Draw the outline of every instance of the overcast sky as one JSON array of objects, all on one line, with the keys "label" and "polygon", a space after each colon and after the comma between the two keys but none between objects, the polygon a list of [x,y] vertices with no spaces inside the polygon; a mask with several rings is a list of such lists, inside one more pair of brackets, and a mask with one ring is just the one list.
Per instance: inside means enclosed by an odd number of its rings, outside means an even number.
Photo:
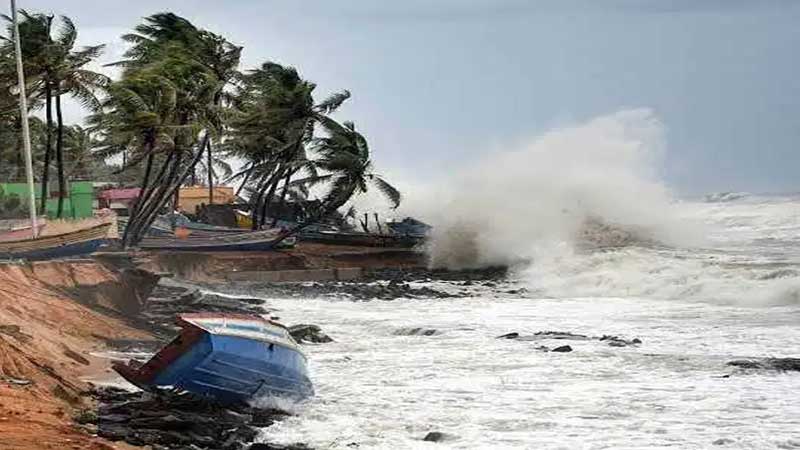
[{"label": "overcast sky", "polygon": [[[21,8],[67,14],[77,23],[81,44],[108,43],[107,61],[116,60],[125,48],[118,38],[151,13],[170,10],[245,47],[243,65],[249,68],[269,59],[298,67],[304,77],[318,83],[320,95],[346,87],[355,96],[338,117],[355,121],[369,138],[379,165],[405,177],[432,179],[491,149],[540,134],[548,129],[629,108],[650,107],[665,125],[668,151],[663,174],[670,185],[684,194],[724,190],[771,191],[800,191],[800,58],[800,2],[788,0],[411,0],[390,2],[367,0],[316,1],[220,0],[17,0]],[[72,105],[68,117],[77,121],[81,113]]]}]

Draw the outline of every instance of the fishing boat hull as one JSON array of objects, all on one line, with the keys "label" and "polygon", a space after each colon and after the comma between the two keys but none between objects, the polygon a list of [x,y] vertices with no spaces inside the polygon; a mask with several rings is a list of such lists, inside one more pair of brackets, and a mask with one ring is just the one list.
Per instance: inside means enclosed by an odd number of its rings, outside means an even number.
[{"label": "fishing boat hull", "polygon": [[73,257],[92,253],[108,242],[109,231],[112,226],[109,222],[86,229],[50,236],[46,236],[38,238],[4,242],[0,242],[0,258],[7,259],[16,259],[39,260]]},{"label": "fishing boat hull", "polygon": [[[28,219],[22,220],[0,220],[0,242],[6,242],[22,240],[30,238],[32,234],[32,225]],[[46,224],[46,219],[42,217],[38,219],[37,228],[37,235],[41,233]]]},{"label": "fishing boat hull", "polygon": [[115,364],[114,369],[129,381],[141,388],[148,390],[156,388],[176,388],[211,398],[225,404],[246,403],[259,397],[274,397],[301,399],[313,395],[313,389],[307,373],[306,358],[283,327],[257,317],[230,315],[198,314],[181,315],[178,322],[184,329],[179,336],[141,367],[136,367],[126,364]]},{"label": "fishing boat hull", "polygon": [[191,234],[183,239],[168,237],[147,237],[140,242],[139,247],[144,250],[193,251],[197,252],[212,251],[221,251],[225,252],[234,251],[268,251],[293,245],[294,237],[287,238],[276,246],[276,240],[280,234],[280,230],[267,230],[258,232],[232,233],[226,233],[221,235],[203,236],[195,236]]}]

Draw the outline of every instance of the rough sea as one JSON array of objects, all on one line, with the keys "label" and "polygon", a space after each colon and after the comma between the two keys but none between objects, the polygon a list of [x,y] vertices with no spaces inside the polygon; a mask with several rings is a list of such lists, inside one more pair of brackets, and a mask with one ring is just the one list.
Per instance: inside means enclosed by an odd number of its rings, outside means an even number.
[{"label": "rough sea", "polygon": [[[707,225],[704,246],[692,247],[637,245],[535,260],[514,269],[510,280],[492,286],[433,281],[428,285],[440,290],[472,290],[468,298],[354,301],[347,298],[265,299],[285,323],[315,323],[336,342],[305,347],[317,396],[305,404],[290,406],[297,414],[262,431],[269,442],[305,442],[317,449],[435,449],[456,448],[509,449],[637,449],[653,448],[800,449],[800,373],[743,370],[725,365],[729,360],[759,357],[800,357],[800,196],[721,195],[686,204],[685,213]],[[643,341],[639,346],[613,347],[601,340],[535,341],[496,339],[500,335],[514,331],[527,336],[540,331],[560,331],[592,336],[613,335]],[[423,437],[432,430],[447,434],[443,442],[423,442]],[[543,352],[536,347],[571,345],[571,353]],[[433,335],[402,335],[407,327],[437,330]]]}]

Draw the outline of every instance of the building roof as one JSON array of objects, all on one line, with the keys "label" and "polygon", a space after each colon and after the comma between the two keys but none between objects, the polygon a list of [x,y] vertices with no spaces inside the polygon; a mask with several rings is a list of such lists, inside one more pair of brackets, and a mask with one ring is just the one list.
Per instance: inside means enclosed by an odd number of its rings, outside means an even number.
[{"label": "building roof", "polygon": [[[192,186],[190,187],[180,187],[180,198],[193,198],[208,199],[208,186]],[[234,198],[234,188],[229,186],[214,186],[214,195],[229,198]]]},{"label": "building roof", "polygon": [[130,200],[134,199],[138,197],[140,193],[140,188],[127,188],[125,189],[111,189],[100,191],[97,196],[99,199],[112,200]]}]

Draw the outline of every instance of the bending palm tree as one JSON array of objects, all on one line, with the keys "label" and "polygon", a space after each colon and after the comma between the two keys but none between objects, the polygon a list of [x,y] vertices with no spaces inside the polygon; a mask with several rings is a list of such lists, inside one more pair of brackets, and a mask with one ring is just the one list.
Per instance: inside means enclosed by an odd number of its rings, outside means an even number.
[{"label": "bending palm tree", "polygon": [[[170,198],[175,198],[176,206],[178,190],[195,168],[207,150],[213,133],[221,133],[222,128],[218,100],[222,98],[222,90],[229,79],[223,79],[238,63],[238,49],[220,37],[196,28],[187,20],[170,13],[152,15],[135,29],[136,33],[123,36],[132,46],[125,54],[127,59],[116,64],[124,68],[121,84],[134,80],[163,80],[171,87],[174,101],[173,112],[168,116],[162,116],[159,127],[167,137],[161,165],[155,178],[150,181],[151,171],[146,169],[142,192],[128,226],[123,241],[125,246],[135,245],[139,241]],[[152,107],[163,96],[164,88],[138,90],[137,96]],[[154,146],[147,144],[141,154],[151,166]],[[135,101],[136,96],[130,96],[123,91],[116,94],[128,98],[121,101]],[[112,115],[119,106],[112,105]],[[135,114],[135,109],[122,115]],[[134,165],[142,160],[133,158]]]},{"label": "bending palm tree", "polygon": [[41,207],[43,211],[46,204],[50,162],[52,155],[53,103],[56,115],[56,155],[59,187],[59,196],[57,216],[63,217],[63,200],[66,189],[63,152],[64,142],[64,126],[61,108],[61,95],[70,95],[77,99],[85,106],[91,108],[100,107],[95,93],[108,85],[109,81],[108,77],[85,69],[86,65],[95,59],[102,53],[103,45],[87,47],[79,50],[73,50],[77,37],[77,30],[72,21],[66,16],[60,16],[56,29],[53,15],[31,14],[22,11],[23,20],[20,24],[20,35],[27,72],[31,73],[31,83],[37,96],[44,97],[46,108],[46,124],[45,153],[42,180],[42,190]]},{"label": "bending palm tree", "polygon": [[[233,178],[243,177],[250,186],[254,229],[264,225],[274,198],[280,193],[280,208],[284,203],[292,185],[291,178],[304,170],[314,177],[314,166],[308,162],[306,147],[313,142],[315,125],[324,120],[351,96],[348,91],[334,94],[324,101],[315,105],[313,95],[316,85],[301,78],[295,69],[267,61],[258,69],[251,71],[242,77],[242,85],[237,92],[235,105],[238,111],[233,117],[230,127],[230,140],[226,143],[229,153],[248,161],[246,169],[236,174]],[[283,188],[279,190],[279,184],[283,182]],[[276,215],[272,224],[277,222]]]},{"label": "bending palm tree", "polygon": [[324,173],[311,178],[296,181],[295,183],[308,185],[327,184],[328,190],[316,210],[307,220],[281,234],[276,244],[342,207],[354,197],[368,192],[370,184],[378,189],[389,201],[393,208],[398,208],[402,199],[401,193],[382,177],[374,172],[369,148],[366,138],[358,132],[352,122],[339,123],[327,117],[320,123],[327,133],[326,137],[316,139],[313,148],[320,156],[313,164]]}]

